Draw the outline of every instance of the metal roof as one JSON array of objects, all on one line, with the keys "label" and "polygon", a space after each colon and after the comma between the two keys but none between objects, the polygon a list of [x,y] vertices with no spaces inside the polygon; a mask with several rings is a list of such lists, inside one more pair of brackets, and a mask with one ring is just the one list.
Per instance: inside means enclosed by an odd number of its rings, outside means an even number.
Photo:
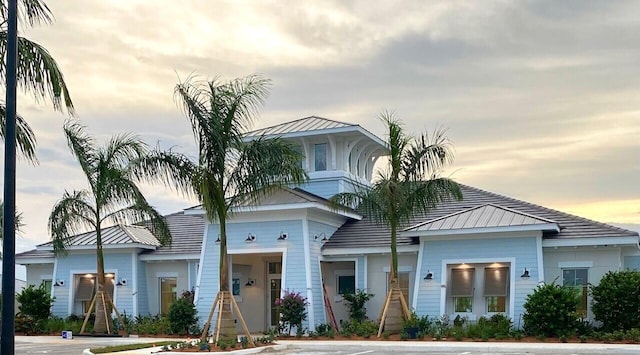
[{"label": "metal roof", "polygon": [[479,228],[512,227],[515,226],[524,226],[550,224],[555,222],[551,220],[531,215],[493,204],[485,204],[438,218],[407,228],[406,231],[412,231],[416,232],[427,231],[452,230]]},{"label": "metal roof", "polygon": [[278,135],[283,135],[289,133],[331,129],[349,127],[357,127],[358,125],[337,121],[316,116],[311,116],[303,118],[292,121],[252,131],[246,133],[245,137],[250,137]]},{"label": "metal roof", "polygon": [[[142,226],[133,226],[116,225],[104,228],[101,231],[102,244],[106,246],[111,245],[138,244],[153,246],[160,246],[160,242],[155,237],[148,229]],[[95,245],[97,236],[95,231],[92,231],[69,237],[65,245],[70,247],[77,246],[82,246]],[[40,247],[53,247],[53,242],[48,242],[37,246]]]},{"label": "metal roof", "polygon": [[[450,215],[488,204],[497,205],[521,213],[556,222],[560,228],[559,232],[545,232],[542,236],[546,239],[560,239],[594,237],[613,237],[638,236],[638,233],[562,212],[469,186],[460,184],[463,195],[463,201],[448,200],[425,214],[418,214],[412,217],[410,221],[399,227],[400,230]],[[390,246],[390,231],[387,226],[378,224],[366,217],[359,221],[353,220],[348,221],[335,232],[322,248],[348,248]],[[398,245],[409,245],[418,243],[418,237],[398,236]]]}]

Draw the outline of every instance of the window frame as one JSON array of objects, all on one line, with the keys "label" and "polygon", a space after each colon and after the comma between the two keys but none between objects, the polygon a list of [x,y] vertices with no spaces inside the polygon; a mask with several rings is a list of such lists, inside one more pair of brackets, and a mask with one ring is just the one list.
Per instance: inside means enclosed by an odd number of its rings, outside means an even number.
[{"label": "window frame", "polygon": [[[177,300],[177,292],[178,278],[175,276],[159,276],[158,279],[159,304],[159,314],[164,315],[168,314],[169,308],[173,301]],[[175,286],[176,290],[168,292],[163,292],[162,285],[163,284],[162,280],[175,280]],[[166,312],[163,312],[163,305],[164,307],[163,296],[166,294],[172,294],[172,300],[167,303],[167,307]]]},{"label": "window frame", "polygon": [[[327,147],[328,147],[327,143],[316,143],[318,144],[314,144],[314,171],[327,171],[328,169],[328,151]],[[319,168],[319,164],[321,161],[319,160],[319,156],[318,152],[320,147],[322,147],[325,149],[320,150],[324,159],[323,164],[324,162],[324,167]]]},{"label": "window frame", "polygon": [[[588,296],[588,290],[589,284],[588,280],[589,276],[589,267],[561,267],[562,283],[563,286],[572,288],[577,290],[580,292],[579,297],[580,302],[578,306],[575,311],[582,316],[587,316],[589,307]],[[586,274],[583,281],[580,285],[576,284],[577,279],[577,271],[585,271]],[[565,277],[565,272],[573,272],[573,284],[568,284],[567,280]]]},{"label": "window frame", "polygon": [[[457,267],[450,270],[451,286],[450,296],[453,302],[453,309],[454,313],[473,313],[475,299],[474,295],[475,291],[475,283],[476,271],[474,267],[463,268],[461,267]],[[459,288],[465,289],[469,289],[468,293],[464,292],[457,292],[456,281],[457,279],[455,275],[458,273],[466,273],[464,272],[472,274],[469,280],[469,287],[464,287],[464,285]],[[463,305],[462,301],[466,305],[471,306],[459,311],[458,307]]]}]

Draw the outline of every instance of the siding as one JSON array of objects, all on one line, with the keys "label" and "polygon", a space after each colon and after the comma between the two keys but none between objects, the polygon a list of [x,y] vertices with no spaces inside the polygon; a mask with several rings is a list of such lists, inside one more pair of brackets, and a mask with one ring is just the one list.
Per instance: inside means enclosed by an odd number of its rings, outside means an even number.
[{"label": "siding", "polygon": [[[61,287],[56,287],[55,292],[56,299],[52,308],[52,313],[56,316],[65,317],[69,315],[69,306],[70,298],[75,292],[74,274],[95,273],[96,267],[96,254],[76,254],[58,258],[57,273],[54,279],[64,280],[65,285]],[[105,263],[105,272],[116,272],[116,278],[121,278],[129,280],[133,280],[132,269],[132,260],[131,253],[112,253],[105,251],[104,257]],[[133,314],[132,282],[125,286],[114,287],[114,295],[116,302],[116,306],[121,313]]]},{"label": "siding", "polygon": [[26,281],[27,285],[32,285],[39,286],[43,280],[52,280],[52,284],[55,283],[55,279],[53,277],[53,264],[32,264],[27,266],[27,279]]},{"label": "siding", "polygon": [[334,179],[328,180],[316,181],[312,180],[305,184],[299,187],[304,190],[310,193],[320,196],[324,198],[329,198],[340,192],[340,181],[339,177]]},{"label": "siding", "polygon": [[[426,274],[428,269],[434,274],[434,281],[419,281],[417,305],[416,310],[418,314],[424,315],[437,316],[441,315],[440,305],[441,301],[441,279],[443,275],[442,261],[446,259],[458,260],[515,258],[515,265],[510,265],[515,271],[514,315],[510,315],[514,321],[515,326],[521,325],[520,318],[523,312],[523,305],[527,296],[537,285],[540,268],[537,264],[537,254],[536,237],[517,236],[512,238],[477,239],[465,240],[425,241],[422,246],[423,257],[421,263],[421,273]],[[525,267],[530,273],[530,277],[524,279],[519,277]],[[473,312],[477,314],[483,312]]]},{"label": "siding", "polygon": [[137,289],[138,308],[138,315],[150,315],[149,304],[148,285],[147,287],[146,277],[147,273],[146,271],[147,263],[138,260],[137,273],[137,284],[138,290]]},{"label": "siding", "polygon": [[320,261],[322,242],[314,239],[314,236],[324,232],[326,236],[331,236],[337,229],[336,227],[322,223],[313,221],[309,221],[308,226],[309,231],[308,231],[310,251],[311,286],[310,292],[312,295],[312,307],[308,309],[308,313],[313,312],[315,324],[310,325],[308,330],[315,330],[315,326],[322,323],[327,323],[323,296],[322,291],[322,274],[320,268]]},{"label": "siding", "polygon": [[[253,222],[233,223],[227,223],[228,250],[241,250],[249,253],[254,249],[259,256],[260,249],[275,248],[283,248],[287,250],[287,256],[283,263],[286,268],[283,272],[283,287],[292,292],[300,292],[305,294],[306,288],[305,262],[303,237],[301,220],[289,220],[287,221]],[[199,285],[197,309],[201,324],[205,323],[211,308],[212,304],[219,287],[219,246],[215,244],[219,231],[218,225],[210,225],[208,230],[204,256],[200,263],[202,269],[202,273]],[[244,243],[248,233],[256,234],[256,241],[252,243]],[[284,241],[277,241],[281,231],[288,234],[288,239]],[[258,317],[265,317],[265,315],[254,315]],[[303,327],[309,327],[306,322]]]},{"label": "siding", "polygon": [[624,258],[624,268],[627,269],[636,270],[640,271],[640,256],[627,256],[625,257]]}]

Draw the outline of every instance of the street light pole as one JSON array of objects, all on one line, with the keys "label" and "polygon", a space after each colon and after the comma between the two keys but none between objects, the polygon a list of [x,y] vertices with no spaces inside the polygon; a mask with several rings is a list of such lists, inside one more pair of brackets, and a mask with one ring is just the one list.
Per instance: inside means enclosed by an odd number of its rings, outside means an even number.
[{"label": "street light pole", "polygon": [[4,183],[3,250],[2,271],[2,325],[0,335],[0,351],[2,355],[13,355],[15,351],[15,232],[15,193],[16,171],[16,148],[17,74],[17,0],[8,0],[7,44],[6,65],[6,109]]}]

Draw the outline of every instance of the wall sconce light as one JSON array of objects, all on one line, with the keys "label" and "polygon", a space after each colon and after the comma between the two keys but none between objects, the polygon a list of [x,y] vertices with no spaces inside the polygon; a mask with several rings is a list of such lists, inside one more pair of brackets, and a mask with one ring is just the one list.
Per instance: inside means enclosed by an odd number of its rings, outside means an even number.
[{"label": "wall sconce light", "polygon": [[255,279],[249,278],[246,284],[245,285],[246,287],[250,287],[255,285]]},{"label": "wall sconce light", "polygon": [[251,233],[248,233],[248,235],[246,239],[245,240],[246,243],[251,243],[255,241],[256,239],[256,235]]},{"label": "wall sconce light", "polygon": [[64,286],[65,283],[64,280],[58,279],[57,278],[54,284],[52,285],[56,287]]},{"label": "wall sconce light", "polygon": [[281,232],[277,239],[278,241],[282,241],[287,240],[288,236],[288,234],[281,231]]},{"label": "wall sconce light", "polygon": [[433,273],[428,270],[428,271],[425,277],[424,276],[424,280],[432,280],[433,278]]},{"label": "wall sconce light", "polygon": [[221,239],[219,234],[215,242],[216,245],[219,245],[221,243]]},{"label": "wall sconce light", "polygon": [[117,284],[116,282],[116,286],[126,286],[128,281],[126,280],[128,279],[120,278],[119,277]]},{"label": "wall sconce light", "polygon": [[528,270],[526,269],[528,268],[524,268],[524,271],[522,275],[521,274],[521,278],[529,278],[530,276],[530,274]]},{"label": "wall sconce light", "polygon": [[321,233],[314,235],[314,240],[318,241],[319,238],[321,242],[326,242],[329,240],[324,232],[321,232]]}]

